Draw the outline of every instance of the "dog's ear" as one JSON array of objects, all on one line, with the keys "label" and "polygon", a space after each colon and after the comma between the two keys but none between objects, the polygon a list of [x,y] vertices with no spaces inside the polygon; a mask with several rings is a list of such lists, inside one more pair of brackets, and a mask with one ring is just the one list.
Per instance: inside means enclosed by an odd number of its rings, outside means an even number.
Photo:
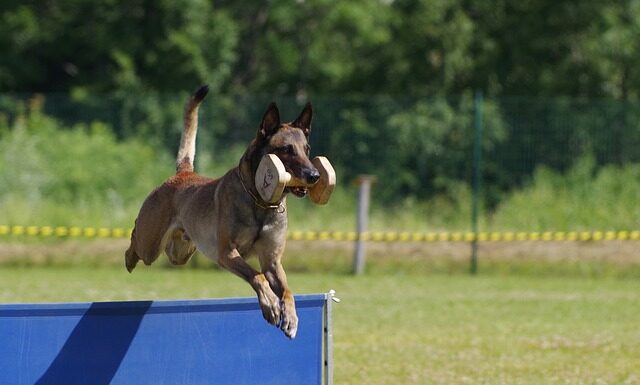
[{"label": "dog's ear", "polygon": [[259,140],[263,140],[270,137],[277,131],[280,126],[280,119],[279,112],[277,106],[274,102],[271,102],[268,107],[263,117],[258,131],[257,136]]},{"label": "dog's ear", "polygon": [[311,127],[312,116],[313,112],[311,103],[309,101],[305,106],[303,110],[293,123],[291,124],[295,127],[302,129],[306,137],[308,137],[310,133]]}]

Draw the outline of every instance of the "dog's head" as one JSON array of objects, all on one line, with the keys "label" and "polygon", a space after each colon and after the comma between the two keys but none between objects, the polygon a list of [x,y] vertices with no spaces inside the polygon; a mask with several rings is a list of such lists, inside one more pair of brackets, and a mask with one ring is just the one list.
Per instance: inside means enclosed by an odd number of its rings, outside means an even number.
[{"label": "dog's head", "polygon": [[[313,165],[309,158],[310,147],[308,142],[311,129],[312,107],[308,102],[297,118],[289,123],[281,123],[278,109],[275,103],[270,103],[264,115],[252,146],[253,148],[251,159],[252,166],[255,171],[262,157],[267,154],[276,154],[287,170],[295,178],[305,181],[310,184],[315,183],[320,177],[319,171]],[[299,197],[304,197],[307,193],[307,189],[303,187],[287,187],[286,191],[290,192]]]}]

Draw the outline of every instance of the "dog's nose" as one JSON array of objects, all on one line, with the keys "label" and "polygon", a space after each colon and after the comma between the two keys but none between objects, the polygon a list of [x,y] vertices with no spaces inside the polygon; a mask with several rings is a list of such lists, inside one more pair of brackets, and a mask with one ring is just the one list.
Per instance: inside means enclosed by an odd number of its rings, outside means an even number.
[{"label": "dog's nose", "polygon": [[319,179],[320,178],[320,174],[318,170],[314,169],[310,169],[305,172],[306,175],[305,175],[307,183],[312,184],[316,183]]}]

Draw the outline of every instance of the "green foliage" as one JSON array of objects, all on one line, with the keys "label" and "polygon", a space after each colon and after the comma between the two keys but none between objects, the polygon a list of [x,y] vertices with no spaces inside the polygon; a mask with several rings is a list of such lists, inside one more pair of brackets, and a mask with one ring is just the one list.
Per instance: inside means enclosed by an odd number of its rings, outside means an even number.
[{"label": "green foliage", "polygon": [[[413,195],[425,197],[435,193],[453,197],[460,181],[471,180],[471,158],[474,136],[472,119],[474,107],[472,95],[466,94],[457,100],[438,98],[419,100],[412,106],[404,111],[390,115],[386,125],[391,136],[388,142],[395,151],[393,158],[395,169],[388,167],[379,167],[389,173],[383,176],[385,181],[394,181],[398,177],[407,184],[399,191]],[[484,134],[482,146],[484,151],[491,152],[499,142],[504,141],[506,134],[498,106],[489,100],[482,107],[484,111],[484,124],[491,128]],[[399,193],[390,189],[392,194]]]},{"label": "green foliage", "polygon": [[108,127],[98,122],[87,125],[78,124],[71,128],[63,130],[58,122],[41,113],[42,99],[34,97],[23,115],[18,116],[10,127],[0,127],[0,183],[0,217],[9,223],[33,223],[101,225],[120,225],[132,221],[130,206],[138,203],[156,185],[171,174],[172,162],[165,154],[137,140],[118,142]]},{"label": "green foliage", "polygon": [[640,164],[634,164],[621,167],[611,166],[597,169],[595,161],[592,157],[584,157],[566,173],[559,173],[544,167],[537,169],[530,185],[508,196],[491,217],[490,226],[497,229],[562,230],[584,230],[596,228],[611,230],[624,230],[636,228],[640,214],[640,207],[636,202],[640,192]]},{"label": "green foliage", "polygon": [[11,91],[115,91],[123,93],[152,90],[174,92],[195,87],[198,83],[209,82],[216,94],[243,96],[249,94],[281,95],[356,94],[455,94],[482,88],[490,95],[536,95],[609,96],[622,99],[638,98],[640,78],[634,69],[640,50],[635,49],[640,9],[635,1],[538,1],[403,0],[399,1],[355,0],[346,2],[326,0],[247,2],[110,0],[97,3],[87,0],[57,0],[44,3],[33,1],[4,1],[0,12],[0,89]]},{"label": "green foliage", "polygon": [[0,27],[0,47],[5,48],[0,68],[0,85],[4,90],[72,91],[78,88],[92,91],[119,90],[123,92],[140,91],[151,88],[160,89],[183,89],[184,85],[206,81],[217,87],[227,80],[235,57],[234,50],[237,44],[236,27],[225,10],[215,10],[208,0],[186,1],[106,1],[97,3],[85,0],[70,0],[45,3],[29,2],[3,5]]},{"label": "green foliage", "polygon": [[[380,99],[373,110],[361,108],[353,101],[336,120],[336,133],[325,144],[322,129],[319,133],[320,147],[326,146],[338,170],[339,186],[328,206],[318,207],[305,200],[289,199],[291,228],[295,230],[350,230],[354,228],[356,187],[348,181],[359,173],[377,169],[378,182],[373,189],[374,201],[370,225],[371,230],[431,231],[436,230],[467,230],[470,216],[469,161],[472,133],[469,126],[472,106],[469,97],[457,100],[433,99],[403,106],[389,99]],[[36,96],[27,103],[14,105],[17,115],[14,119],[0,118],[0,215],[5,223],[129,227],[143,199],[151,190],[172,173],[172,158],[162,147],[152,146],[134,138],[118,141],[106,124],[96,122],[64,128],[61,123],[42,112],[44,100]],[[636,228],[639,211],[634,198],[640,194],[640,168],[637,164],[600,166],[595,157],[586,156],[565,172],[544,166],[536,168],[532,178],[513,193],[496,190],[494,185],[484,190],[496,197],[485,201],[483,229],[512,230],[557,230],[602,229],[625,230]],[[197,167],[205,175],[220,176],[237,164],[247,144],[240,141],[227,148],[199,144]],[[485,119],[489,128],[484,144],[489,177],[501,163],[493,155],[505,140],[497,107],[487,101]],[[342,151],[344,143],[357,143],[350,151]]]}]

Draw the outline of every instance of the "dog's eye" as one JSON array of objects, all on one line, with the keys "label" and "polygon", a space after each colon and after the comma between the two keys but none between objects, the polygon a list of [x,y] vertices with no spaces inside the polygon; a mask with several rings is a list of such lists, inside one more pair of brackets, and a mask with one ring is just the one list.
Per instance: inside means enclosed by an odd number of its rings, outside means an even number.
[{"label": "dog's eye", "polygon": [[294,146],[290,144],[288,145],[286,145],[279,148],[278,150],[283,153],[292,155],[293,154],[295,153]]}]

